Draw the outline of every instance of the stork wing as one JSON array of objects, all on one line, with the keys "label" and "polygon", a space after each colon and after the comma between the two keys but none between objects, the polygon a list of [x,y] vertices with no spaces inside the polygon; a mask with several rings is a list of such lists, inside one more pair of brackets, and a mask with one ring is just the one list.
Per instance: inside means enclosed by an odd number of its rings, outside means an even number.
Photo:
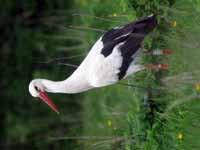
[{"label": "stork wing", "polygon": [[119,80],[118,75],[120,71],[120,67],[122,64],[122,58],[121,53],[119,48],[121,44],[120,44],[116,46],[113,51],[112,54],[107,57],[105,57],[101,54],[99,52],[99,55],[94,58],[93,63],[90,70],[89,77],[90,84],[95,87],[100,87],[108,85],[113,84]]},{"label": "stork wing", "polygon": [[136,22],[133,22],[126,25],[118,28],[112,29],[105,33],[96,43],[93,47],[90,54],[93,58],[91,66],[89,76],[90,74],[89,80],[92,85],[96,87],[99,87],[115,83],[116,82],[120,79],[121,79],[125,76],[129,66],[134,59],[134,56],[139,49],[144,38],[144,37],[156,27],[157,23],[155,16],[151,16],[142,19]]},{"label": "stork wing", "polygon": [[146,35],[149,33],[156,27],[157,23],[156,16],[152,15],[139,20],[135,22],[132,22],[123,26],[116,28],[110,30],[103,35],[102,40],[104,46],[101,52],[106,58],[109,54],[111,54],[114,47],[121,42],[122,42],[128,39],[129,37],[129,40],[134,40],[129,47],[132,48],[131,51],[136,52],[141,43]]}]

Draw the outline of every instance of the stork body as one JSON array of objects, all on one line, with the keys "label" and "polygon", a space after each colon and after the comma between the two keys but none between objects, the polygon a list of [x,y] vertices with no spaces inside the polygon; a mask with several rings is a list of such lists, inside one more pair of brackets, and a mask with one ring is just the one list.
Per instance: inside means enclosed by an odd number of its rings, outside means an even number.
[{"label": "stork body", "polygon": [[29,86],[29,90],[33,97],[40,97],[40,92],[63,93],[77,93],[85,91],[94,88],[101,87],[109,85],[116,83],[120,80],[125,78],[134,73],[144,69],[145,67],[142,65],[138,64],[138,60],[140,57],[142,51],[141,44],[146,35],[148,35],[157,25],[156,17],[152,15],[135,22],[133,22],[123,26],[111,29],[99,38],[99,39],[93,46],[86,57],[80,65],[74,72],[70,77],[63,81],[59,81],[57,82],[44,79],[36,79],[32,80]]}]

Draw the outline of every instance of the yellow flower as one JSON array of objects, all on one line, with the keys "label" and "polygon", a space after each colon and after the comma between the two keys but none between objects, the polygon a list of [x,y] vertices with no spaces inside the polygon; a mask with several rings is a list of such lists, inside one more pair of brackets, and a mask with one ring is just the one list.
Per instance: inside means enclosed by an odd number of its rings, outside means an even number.
[{"label": "yellow flower", "polygon": [[175,21],[173,21],[172,24],[173,27],[176,27],[177,26],[177,22]]},{"label": "yellow flower", "polygon": [[183,134],[182,133],[178,133],[177,139],[178,138],[180,140],[184,139],[183,138]]},{"label": "yellow flower", "polygon": [[117,17],[117,13],[113,13],[112,15],[113,17]]},{"label": "yellow flower", "polygon": [[199,91],[200,91],[200,84],[196,84],[195,87],[196,90]]},{"label": "yellow flower", "polygon": [[107,120],[107,124],[110,128],[112,125],[112,121],[111,120]]}]

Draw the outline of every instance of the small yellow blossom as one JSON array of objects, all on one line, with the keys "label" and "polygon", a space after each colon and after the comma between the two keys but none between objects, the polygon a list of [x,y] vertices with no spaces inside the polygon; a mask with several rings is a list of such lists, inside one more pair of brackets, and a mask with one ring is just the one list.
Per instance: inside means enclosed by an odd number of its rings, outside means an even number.
[{"label": "small yellow blossom", "polygon": [[112,121],[111,120],[107,120],[107,124],[110,128],[112,125]]},{"label": "small yellow blossom", "polygon": [[183,138],[183,134],[182,133],[178,133],[177,139],[178,138],[180,140],[184,139]]},{"label": "small yellow blossom", "polygon": [[172,24],[173,27],[176,27],[177,26],[177,22],[175,21],[173,21]]},{"label": "small yellow blossom", "polygon": [[112,15],[113,17],[117,17],[117,13],[113,13]]},{"label": "small yellow blossom", "polygon": [[196,90],[199,91],[200,91],[200,84],[196,84],[195,87]]}]

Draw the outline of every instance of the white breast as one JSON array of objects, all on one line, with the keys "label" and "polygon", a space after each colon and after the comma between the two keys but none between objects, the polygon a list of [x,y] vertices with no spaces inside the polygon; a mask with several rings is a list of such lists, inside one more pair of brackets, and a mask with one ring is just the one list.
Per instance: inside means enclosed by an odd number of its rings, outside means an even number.
[{"label": "white breast", "polygon": [[90,79],[89,79],[92,86],[96,87],[100,87],[116,83],[118,80],[118,73],[121,71],[119,70],[122,64],[122,58],[121,53],[119,49],[120,44],[118,44],[113,50],[111,54],[107,57],[105,57],[100,53],[98,53],[98,55],[94,61],[93,65],[91,67],[90,74]]}]

